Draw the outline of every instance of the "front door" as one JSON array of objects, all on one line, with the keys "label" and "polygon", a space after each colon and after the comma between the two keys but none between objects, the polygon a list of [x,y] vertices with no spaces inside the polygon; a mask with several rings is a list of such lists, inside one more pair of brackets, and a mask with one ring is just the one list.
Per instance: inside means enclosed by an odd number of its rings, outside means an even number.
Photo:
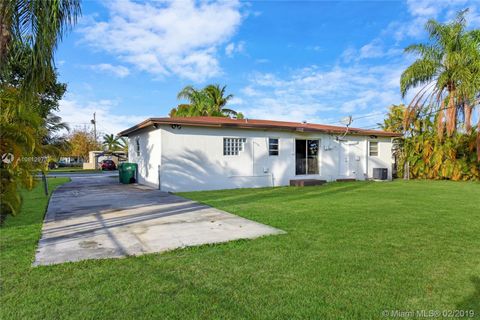
[{"label": "front door", "polygon": [[295,145],[296,165],[295,167],[296,171],[296,175],[318,174],[319,172],[318,158],[319,148],[319,140],[311,140],[297,139]]},{"label": "front door", "polygon": [[354,154],[351,149],[351,145],[346,141],[340,143],[339,162],[339,174],[341,177],[352,178],[355,176],[355,161]]}]

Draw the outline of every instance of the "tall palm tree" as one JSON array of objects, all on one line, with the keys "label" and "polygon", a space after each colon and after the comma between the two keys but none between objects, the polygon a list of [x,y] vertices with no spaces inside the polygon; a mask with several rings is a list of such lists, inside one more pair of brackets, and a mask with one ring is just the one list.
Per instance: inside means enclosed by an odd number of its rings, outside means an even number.
[{"label": "tall palm tree", "polygon": [[204,91],[210,101],[211,115],[220,116],[234,116],[238,113],[231,109],[225,107],[229,100],[233,98],[233,94],[229,94],[225,96],[226,86],[221,87],[217,84],[214,85],[212,84],[205,87],[203,91]]},{"label": "tall palm tree", "polygon": [[26,76],[23,85],[26,92],[31,94],[38,90],[49,77],[52,70],[54,55],[54,51],[60,41],[65,34],[76,22],[77,18],[81,13],[80,4],[80,0],[58,0],[54,1],[36,0],[6,0],[0,2],[0,68],[6,65],[5,62],[9,57],[17,55],[12,48],[12,43],[17,41],[21,43],[26,44],[32,49],[32,53],[29,57],[30,61],[30,65],[29,72]]},{"label": "tall palm tree", "polygon": [[226,86],[221,87],[218,85],[208,85],[200,91],[191,86],[186,86],[178,93],[177,98],[180,99],[185,99],[190,103],[178,105],[180,106],[171,110],[170,116],[188,117],[195,116],[217,116],[221,117],[236,116],[237,112],[231,109],[224,107],[233,96],[234,95],[230,94],[225,96]]},{"label": "tall palm tree", "polygon": [[[59,42],[65,34],[75,23],[80,11],[80,0],[57,0],[53,1],[39,0],[0,0],[0,83],[1,153],[13,153],[15,161],[11,163],[0,163],[0,169],[1,175],[0,216],[4,217],[8,214],[14,214],[18,212],[21,202],[18,191],[21,186],[31,188],[34,180],[32,174],[35,170],[42,169],[43,164],[30,161],[17,161],[22,156],[41,156],[55,152],[56,148],[51,145],[43,145],[45,138],[48,134],[48,120],[36,108],[40,95],[54,77],[54,52]],[[15,72],[14,62],[22,61],[26,66],[24,75],[14,81],[8,81]]]},{"label": "tall palm tree", "polygon": [[189,85],[183,88],[177,95],[177,99],[184,99],[188,101],[188,108],[183,108],[183,110],[178,110],[182,113],[176,116],[209,116],[208,111],[210,104],[209,98],[203,90],[198,90],[193,87]]},{"label": "tall palm tree", "polygon": [[119,149],[120,149],[121,143],[118,137],[113,135],[114,134],[105,134],[103,137],[103,142],[102,144],[106,147],[108,151],[115,151]]},{"label": "tall palm tree", "polygon": [[434,20],[429,20],[425,27],[429,34],[429,43],[412,45],[406,48],[404,52],[417,54],[419,58],[402,73],[400,84],[403,98],[410,89],[421,86],[408,108],[407,115],[416,114],[417,110],[426,107],[434,110],[437,117],[438,132],[439,136],[443,135],[444,121],[446,125],[447,135],[451,136],[456,129],[458,108],[465,114],[466,127],[470,129],[471,111],[479,103],[475,96],[480,90],[480,80],[478,80],[478,73],[480,62],[480,52],[478,31],[466,31],[465,16],[467,9],[458,13],[456,18],[452,23],[442,24]]}]

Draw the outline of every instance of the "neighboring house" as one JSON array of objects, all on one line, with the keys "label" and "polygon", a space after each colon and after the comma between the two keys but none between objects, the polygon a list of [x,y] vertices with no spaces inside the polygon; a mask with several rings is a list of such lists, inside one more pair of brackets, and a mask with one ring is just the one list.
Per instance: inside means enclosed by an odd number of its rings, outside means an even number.
[{"label": "neighboring house", "polygon": [[82,157],[78,156],[63,156],[59,157],[58,165],[62,167],[63,166],[81,166],[83,162],[83,161]]},{"label": "neighboring house", "polygon": [[387,169],[387,180],[392,178],[392,138],[399,134],[381,131],[350,128],[347,134],[344,127],[305,123],[245,119],[241,120],[217,117],[188,117],[186,118],[154,118],[148,119],[133,127],[123,131],[118,135],[128,137],[128,161],[138,163],[138,182],[167,191],[184,191],[275,186],[284,186],[294,179],[317,179],[331,181],[338,179],[348,179],[363,180],[372,178],[376,168]]},{"label": "neighboring house", "polygon": [[104,160],[113,160],[118,167],[118,162],[122,162],[127,160],[127,153],[124,151],[111,151],[113,152],[105,151],[90,151],[89,154],[89,161],[83,163],[83,169],[99,169],[100,167],[100,163]]}]

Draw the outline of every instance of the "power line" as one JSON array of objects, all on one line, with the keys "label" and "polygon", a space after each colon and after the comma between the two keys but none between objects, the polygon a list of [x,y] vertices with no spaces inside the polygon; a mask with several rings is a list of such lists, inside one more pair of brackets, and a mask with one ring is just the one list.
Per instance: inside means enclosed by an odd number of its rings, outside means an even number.
[{"label": "power line", "polygon": [[357,129],[369,130],[380,129],[381,127],[381,125],[377,125],[379,124],[375,125],[371,125],[362,127],[358,127]]},{"label": "power line", "polygon": [[448,109],[457,108],[457,106],[453,105],[455,106],[446,107],[433,111],[430,112],[422,115],[420,116],[426,117],[424,116],[429,116],[439,113],[441,111],[447,110]]},{"label": "power line", "polygon": [[91,125],[91,123],[87,122],[77,122],[67,121],[67,123],[72,124],[87,125]]},{"label": "power line", "polygon": [[[457,108],[457,106],[452,106],[448,107],[445,107],[440,109],[427,112],[423,114],[420,114],[419,117],[429,117],[433,115],[437,114],[442,111],[454,108]],[[379,113],[369,114],[359,117],[352,117],[352,122],[359,119],[363,119],[372,117],[380,115],[388,115],[389,112],[377,112]],[[370,126],[358,127],[358,129],[377,129],[381,127],[378,125],[374,127]],[[338,121],[333,124],[342,124],[340,123],[342,122]]]},{"label": "power line", "polygon": [[381,115],[386,115],[388,112],[387,113],[383,112],[377,112],[379,113],[369,114],[364,116],[358,117],[354,117],[353,120],[355,120],[367,118],[376,116]]},{"label": "power line", "polygon": [[[369,114],[363,115],[365,116],[356,117],[352,116],[352,122],[356,121],[355,120],[368,118],[373,117],[375,117],[381,115],[385,115],[389,113],[387,112],[376,112],[378,113]],[[331,125],[338,124],[342,124],[342,122],[341,121],[337,121],[333,123],[328,123]]]},{"label": "power line", "polygon": [[[457,106],[452,106],[448,107],[445,107],[437,110],[431,111],[422,115],[419,115],[419,117],[429,117],[433,115],[435,115],[442,111],[454,108],[457,108]],[[381,125],[376,125],[378,126],[371,126],[359,127],[358,129],[370,130],[379,129],[381,128]]]}]

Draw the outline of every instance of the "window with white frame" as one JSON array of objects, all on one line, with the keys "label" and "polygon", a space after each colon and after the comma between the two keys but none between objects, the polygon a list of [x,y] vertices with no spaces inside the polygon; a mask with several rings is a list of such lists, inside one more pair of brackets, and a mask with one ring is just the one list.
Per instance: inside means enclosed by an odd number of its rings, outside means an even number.
[{"label": "window with white frame", "polygon": [[278,156],[279,154],[279,139],[277,138],[269,138],[269,155],[272,156]]},{"label": "window with white frame", "polygon": [[138,136],[135,140],[135,151],[137,156],[140,156],[140,142]]},{"label": "window with white frame", "polygon": [[223,154],[226,155],[239,155],[240,151],[244,151],[244,145],[246,141],[246,138],[223,138]]},{"label": "window with white frame", "polygon": [[378,142],[376,141],[370,141],[369,146],[369,155],[372,156],[378,156]]}]

